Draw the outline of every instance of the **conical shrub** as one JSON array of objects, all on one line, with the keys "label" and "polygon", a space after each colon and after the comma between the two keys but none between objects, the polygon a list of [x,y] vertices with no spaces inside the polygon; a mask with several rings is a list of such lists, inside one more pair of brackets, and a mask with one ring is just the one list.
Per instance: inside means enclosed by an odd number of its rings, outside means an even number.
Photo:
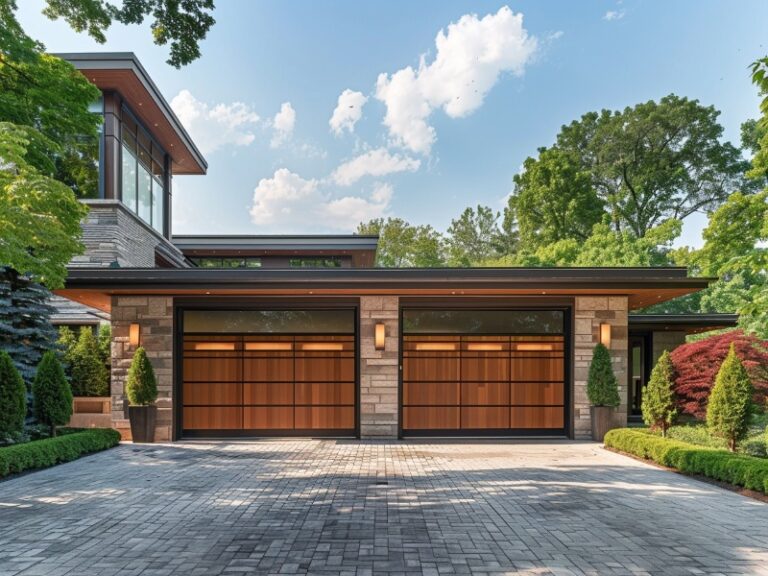
[{"label": "conical shrub", "polygon": [[610,354],[607,348],[601,342],[594,347],[593,356],[589,370],[587,386],[587,393],[590,403],[594,406],[601,406],[614,407],[619,406],[620,402],[617,380],[612,368]]},{"label": "conical shrub", "polygon": [[746,436],[749,428],[749,422],[754,408],[752,399],[753,389],[749,375],[735,351],[734,345],[731,344],[730,350],[717,375],[707,408],[707,424],[714,435],[725,438],[731,451],[735,451],[738,443]]},{"label": "conical shrub", "polygon": [[140,347],[135,351],[129,371],[125,389],[130,405],[148,405],[152,404],[156,401],[158,393],[156,380],[153,368],[144,348]]},{"label": "conical shrub", "polygon": [[38,421],[50,427],[51,436],[55,436],[56,427],[67,424],[72,414],[72,408],[73,396],[62,366],[54,352],[50,351],[45,353],[38,367],[32,389],[34,413]]},{"label": "conical shrub", "polygon": [[82,327],[80,333],[77,344],[72,351],[70,358],[71,366],[72,390],[75,396],[109,396],[109,373],[103,361],[97,340],[90,327]]},{"label": "conical shrub", "polygon": [[669,352],[665,350],[654,367],[649,382],[642,390],[642,404],[641,408],[644,422],[649,426],[660,429],[665,437],[666,431],[674,422],[677,416],[676,398],[674,392],[674,370]]},{"label": "conical shrub", "polygon": [[26,386],[19,372],[16,368],[9,354],[4,351],[0,351],[0,442],[22,433],[27,409],[26,392]]}]

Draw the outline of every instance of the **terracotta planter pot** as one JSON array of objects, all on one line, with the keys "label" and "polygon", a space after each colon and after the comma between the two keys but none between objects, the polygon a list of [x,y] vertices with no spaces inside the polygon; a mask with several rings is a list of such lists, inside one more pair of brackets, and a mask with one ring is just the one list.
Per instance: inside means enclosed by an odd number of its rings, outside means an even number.
[{"label": "terracotta planter pot", "polygon": [[157,408],[156,404],[146,406],[129,406],[128,410],[131,429],[132,439],[134,443],[154,443]]},{"label": "terracotta planter pot", "polygon": [[614,428],[614,421],[613,417],[616,410],[612,407],[606,406],[591,406],[590,410],[591,414],[591,421],[592,437],[594,441],[602,442],[607,432]]}]

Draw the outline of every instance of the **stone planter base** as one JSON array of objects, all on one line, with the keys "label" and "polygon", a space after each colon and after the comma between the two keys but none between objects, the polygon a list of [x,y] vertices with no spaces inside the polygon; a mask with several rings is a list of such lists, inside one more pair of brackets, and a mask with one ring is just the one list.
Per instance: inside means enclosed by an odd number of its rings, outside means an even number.
[{"label": "stone planter base", "polygon": [[615,408],[606,406],[590,406],[591,423],[592,439],[599,442],[603,441],[606,433],[610,430],[614,428],[614,418]]},{"label": "stone planter base", "polygon": [[155,436],[155,428],[157,409],[156,405],[148,406],[130,406],[128,407],[132,439],[134,443],[150,443],[154,442]]}]

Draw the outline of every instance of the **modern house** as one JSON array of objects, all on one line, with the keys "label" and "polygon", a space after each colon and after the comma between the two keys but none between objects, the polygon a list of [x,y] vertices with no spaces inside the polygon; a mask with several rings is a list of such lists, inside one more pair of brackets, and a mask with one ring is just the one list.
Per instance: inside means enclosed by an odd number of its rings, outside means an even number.
[{"label": "modern house", "polygon": [[101,90],[104,121],[101,145],[99,199],[86,201],[91,211],[83,225],[86,253],[72,262],[66,287],[56,293],[83,306],[84,313],[109,315],[112,326],[112,425],[127,430],[127,405],[123,389],[132,354],[138,345],[145,347],[158,375],[160,392],[157,437],[162,440],[199,437],[320,435],[372,438],[427,436],[528,436],[589,437],[590,409],[586,393],[587,371],[596,342],[608,345],[621,386],[622,403],[616,413],[617,424],[624,424],[638,412],[640,389],[660,352],[681,343],[687,333],[735,324],[735,316],[639,316],[631,312],[706,288],[712,278],[689,278],[683,268],[549,268],[375,269],[376,237],[362,236],[172,236],[172,175],[206,173],[206,161],[133,54],[63,54]]}]

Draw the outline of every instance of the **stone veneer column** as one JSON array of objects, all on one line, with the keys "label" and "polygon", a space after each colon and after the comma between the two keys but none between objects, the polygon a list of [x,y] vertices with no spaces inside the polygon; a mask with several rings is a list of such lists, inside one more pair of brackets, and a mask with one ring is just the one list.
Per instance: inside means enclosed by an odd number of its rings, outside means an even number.
[{"label": "stone veneer column", "polygon": [[135,347],[130,345],[129,336],[130,323],[140,324],[140,345],[144,347],[151,362],[157,379],[158,387],[156,441],[167,441],[172,438],[173,414],[173,298],[156,296],[113,296],[111,316],[112,335],[111,362],[112,378],[111,382],[112,414],[113,427],[119,430],[125,438],[130,437],[130,427],[127,418],[127,399],[124,394],[124,388]]},{"label": "stone veneer column", "polygon": [[[399,298],[395,296],[365,296],[360,298],[360,434],[362,438],[382,438],[392,439],[398,437],[398,420],[399,404],[398,393],[399,371]],[[384,322],[386,335],[384,350],[376,350],[374,346],[374,337],[375,325],[380,322]]]},{"label": "stone veneer column", "polygon": [[627,380],[628,346],[628,298],[624,296],[601,296],[597,297],[576,297],[574,314],[575,318],[574,335],[574,434],[577,439],[591,439],[590,406],[586,391],[589,366],[592,359],[593,348],[599,341],[599,327],[601,323],[609,323],[612,327],[612,333],[610,351],[614,372],[618,380],[621,403],[616,412],[615,421],[616,426],[626,426],[627,420],[628,391]]}]

